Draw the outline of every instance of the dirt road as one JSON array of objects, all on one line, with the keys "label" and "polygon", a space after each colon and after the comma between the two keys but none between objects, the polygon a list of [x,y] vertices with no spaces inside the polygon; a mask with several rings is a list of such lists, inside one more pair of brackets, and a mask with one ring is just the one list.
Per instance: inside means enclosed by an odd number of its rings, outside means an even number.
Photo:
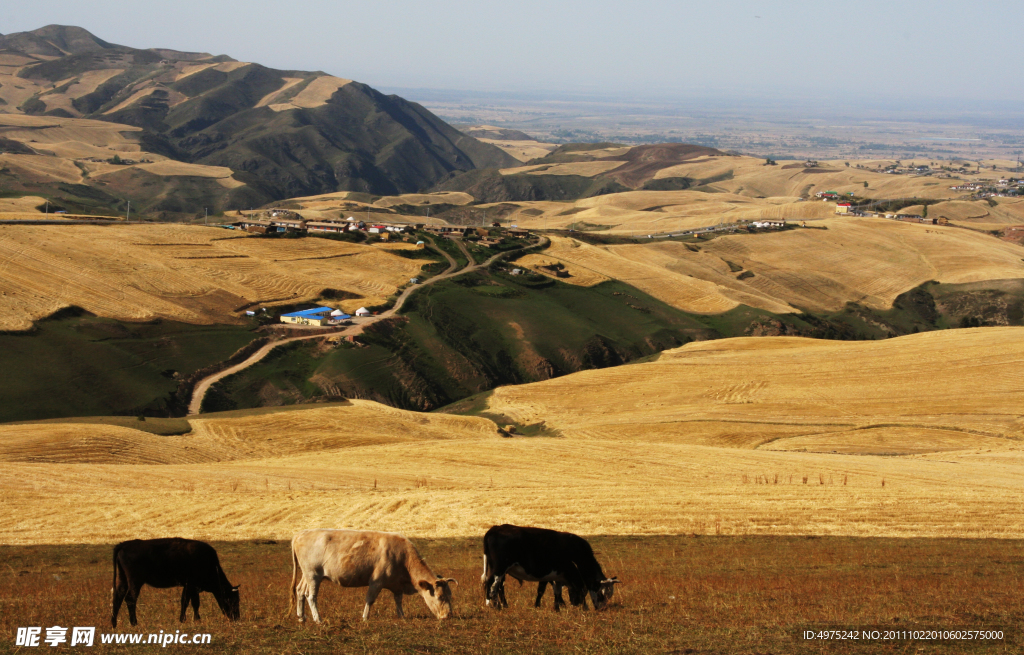
[{"label": "dirt road", "polygon": [[[361,334],[367,326],[394,316],[404,305],[409,296],[418,289],[448,278],[485,268],[502,256],[525,249],[524,248],[496,254],[480,264],[473,264],[459,270],[455,259],[445,251],[435,247],[448,261],[449,266],[444,272],[421,283],[406,287],[398,297],[393,307],[375,316],[353,319],[353,325],[342,331],[331,332],[330,335],[353,336]],[[323,333],[287,338],[271,342],[265,345],[244,361],[200,380],[194,388],[188,411],[188,415],[196,415],[200,413],[203,400],[210,387],[218,381],[251,366],[264,358],[275,348],[284,344],[300,340],[319,338],[327,335]],[[474,261],[461,242],[457,242],[460,248],[467,256],[468,261]],[[546,245],[548,241],[547,237],[542,237],[539,245]]]}]

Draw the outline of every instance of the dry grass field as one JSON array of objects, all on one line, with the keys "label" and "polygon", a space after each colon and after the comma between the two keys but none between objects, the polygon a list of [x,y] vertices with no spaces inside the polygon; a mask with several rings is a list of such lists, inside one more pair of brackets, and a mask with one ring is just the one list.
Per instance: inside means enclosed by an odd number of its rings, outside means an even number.
[{"label": "dry grass field", "polygon": [[[611,439],[762,450],[766,449],[831,453],[841,447],[845,452],[876,451],[883,442],[888,453],[896,455],[957,450],[959,455],[942,454],[941,459],[961,459],[963,464],[985,461],[1015,466],[1024,462],[1024,423],[1017,408],[1024,385],[1024,376],[1017,371],[1024,359],[1024,329],[1015,327],[936,331],[880,341],[842,342],[791,337],[743,338],[692,343],[663,353],[653,362],[585,372],[530,385],[501,387],[487,399],[487,410],[527,425],[541,421],[570,440]],[[920,463],[937,459],[929,456],[911,460]],[[989,481],[998,479],[994,469]]]},{"label": "dry grass field", "polygon": [[[143,151],[131,136],[142,132],[138,127],[87,119],[31,116],[19,114],[0,114],[0,135],[19,142],[33,149],[37,154],[0,154],[0,167],[5,167],[23,179],[43,183],[61,182],[75,184],[85,183],[87,176],[94,179],[132,169],[138,169],[163,177],[185,176],[214,178],[225,188],[236,188],[245,184],[232,178],[232,170],[225,167],[193,164],[171,160],[163,156]],[[129,165],[115,165],[105,161],[116,156],[137,160],[147,160],[151,162]],[[134,96],[121,104],[130,104],[139,99]],[[152,87],[139,93],[153,92]]]},{"label": "dry grass field", "polygon": [[506,175],[524,173],[538,175],[577,175],[587,177],[592,177],[618,168],[624,162],[610,161],[585,161],[556,164],[543,164],[501,169],[501,174]]},{"label": "dry grass field", "polygon": [[325,288],[344,290],[361,297],[340,302],[341,307],[350,312],[362,305],[379,304],[420,270],[422,264],[390,254],[385,249],[323,239],[273,240],[254,238],[222,229],[173,225],[131,225],[103,227],[83,226],[0,226],[0,330],[26,330],[37,320],[68,306],[78,306],[100,316],[129,320],[161,318],[199,324],[222,323],[236,320],[235,309],[249,303],[276,304],[314,299]]},{"label": "dry grass field", "polygon": [[548,155],[558,145],[531,140],[490,139],[477,137],[479,141],[493,145],[499,148],[516,159],[523,162]]},{"label": "dry grass field", "polygon": [[[324,75],[315,78],[300,91],[285,102],[275,103],[275,98],[264,98],[266,105],[276,112],[300,108],[312,108],[325,104],[337,90],[351,82],[351,80]],[[287,84],[274,95],[279,97],[284,95],[294,85]]]},{"label": "dry grass field", "polygon": [[[884,174],[870,169],[887,166],[893,161],[820,161],[809,167],[803,162],[785,162],[766,167],[764,159],[751,156],[702,154],[678,164],[667,160],[660,167],[656,159],[644,162],[645,169],[640,179],[689,178],[703,190],[715,193],[728,193],[751,198],[792,198],[813,196],[815,192],[830,190],[870,198],[892,198],[915,197],[934,199],[957,198],[965,193],[949,189],[963,180],[929,176]],[[539,164],[502,170],[504,174],[522,173],[537,174],[569,174],[592,177],[613,171],[629,159],[630,147],[588,151],[580,155],[600,161],[584,161],[566,164]],[[997,178],[1016,168],[1016,162],[988,162],[989,169],[960,175],[965,180]],[[936,166],[937,162],[922,161],[915,163]],[[990,163],[998,166],[996,171],[991,170]],[[905,166],[915,162],[902,161]],[[631,187],[638,188],[638,184],[630,183]]]},{"label": "dry grass field", "polygon": [[[436,572],[456,578],[452,618],[438,623],[418,597],[405,598],[405,619],[396,619],[390,594],[380,596],[367,622],[359,620],[365,596],[364,589],[343,589],[326,583],[319,591],[323,625],[298,624],[288,599],[291,572],[288,540],[214,542],[229,581],[241,585],[241,620],[227,622],[208,593],[201,595],[203,621],[178,623],[179,590],[144,588],[138,606],[139,627],[123,624],[115,631],[109,628],[111,545],[9,546],[0,548],[7,570],[0,578],[0,632],[11,639],[22,626],[95,626],[97,648],[107,652],[137,652],[139,645],[101,646],[102,634],[140,635],[144,643],[150,633],[210,633],[211,644],[198,646],[176,644],[167,648],[179,653],[538,653],[622,654],[659,653],[902,653],[906,652],[977,653],[1019,652],[1023,638],[1017,628],[1024,620],[1019,594],[1020,540],[878,539],[779,537],[593,537],[589,539],[605,571],[622,579],[607,610],[595,612],[571,608],[553,613],[550,590],[541,609],[532,608],[535,585],[506,584],[509,608],[500,612],[485,607],[479,585],[481,543],[479,534],[471,538],[417,539],[414,544]],[[1004,639],[992,642],[937,643],[918,640],[819,642],[797,638],[807,628],[869,626],[906,630],[926,628],[1003,629]]]},{"label": "dry grass field", "polygon": [[[553,237],[551,248],[527,260],[527,266],[535,266],[534,261],[541,257],[562,263],[572,276],[564,281],[588,285],[608,279],[621,280],[679,309],[694,313],[717,314],[733,309],[741,303],[775,312],[786,313],[796,310],[763,294],[747,292],[743,281],[735,280],[735,274],[730,275],[728,265],[717,257],[705,255],[699,259],[702,267],[687,271],[680,268],[678,260],[670,262],[653,246],[593,246],[573,239]],[[663,245],[679,245],[682,250],[691,252],[679,244],[658,244]]]},{"label": "dry grass field", "polygon": [[[427,207],[433,205],[467,205],[473,202],[473,197],[467,193],[455,192],[414,193],[368,199],[364,194],[344,191],[313,196],[292,198],[287,201],[287,206],[292,208],[308,220],[336,219],[342,217],[355,216],[361,220],[366,220],[365,210],[372,207],[388,209],[398,206],[407,205]],[[389,214],[385,220],[395,222],[444,224],[444,221],[435,217],[419,216],[407,216],[399,214]],[[360,210],[365,214],[359,215]]]},{"label": "dry grass field", "polygon": [[[826,229],[797,229],[753,235],[747,234],[724,236],[696,245],[665,241],[636,245],[591,246],[573,239],[554,237],[544,256],[611,278],[623,280],[672,305],[690,312],[709,313],[724,311],[741,303],[777,312],[799,309],[836,311],[852,300],[875,309],[888,309],[897,296],[929,280],[953,283],[1024,278],[1024,261],[1020,247],[976,232],[951,227],[918,225],[883,219],[853,218],[829,218],[813,223]],[[740,279],[740,270],[754,274]]]},{"label": "dry grass field", "polygon": [[954,201],[938,203],[928,207],[929,217],[946,218],[954,224],[977,229],[988,230],[995,230],[1004,228],[1008,225],[1018,225],[1024,223],[1024,200],[1013,198],[1000,198],[992,200],[996,203],[993,207],[986,200],[974,201]]},{"label": "dry grass field", "polygon": [[935,332],[876,342],[832,342],[793,338],[750,338],[697,343],[663,353],[657,361],[579,373],[540,383],[496,389],[489,397],[462,403],[525,427],[543,422],[542,436],[505,438],[483,417],[407,412],[364,401],[310,409],[244,411],[195,417],[190,434],[160,437],[123,426],[39,424],[0,427],[0,498],[8,518],[0,528],[2,543],[107,543],[126,538],[172,534],[209,539],[288,538],[295,530],[315,526],[360,527],[400,531],[416,537],[477,536],[494,523],[539,524],[586,534],[828,535],[870,537],[1024,537],[1018,514],[1024,495],[1024,427],[1020,415],[1024,328],[984,328]]},{"label": "dry grass field", "polygon": [[557,144],[541,142],[524,133],[514,130],[508,130],[490,125],[478,125],[469,127],[459,126],[462,132],[481,141],[498,147],[517,160],[524,162],[545,156],[558,147]]},{"label": "dry grass field", "polygon": [[7,220],[29,216],[33,218],[39,218],[42,213],[35,208],[44,204],[46,199],[38,196],[24,196],[16,198],[0,198],[0,218]]},{"label": "dry grass field", "polygon": [[[835,203],[801,201],[795,197],[754,198],[728,193],[707,193],[686,190],[682,191],[634,191],[604,195],[568,202],[535,201],[511,203],[519,206],[506,219],[528,229],[564,229],[573,228],[623,236],[640,236],[700,228],[718,224],[767,219],[816,220],[834,216]],[[495,205],[480,205],[484,208]]]}]

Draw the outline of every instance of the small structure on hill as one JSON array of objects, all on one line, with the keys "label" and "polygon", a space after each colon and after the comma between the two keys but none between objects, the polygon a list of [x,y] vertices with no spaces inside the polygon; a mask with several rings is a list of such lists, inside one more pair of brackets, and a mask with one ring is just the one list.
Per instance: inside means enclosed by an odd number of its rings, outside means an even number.
[{"label": "small structure on hill", "polygon": [[287,323],[301,325],[317,325],[321,326],[329,324],[332,318],[332,314],[335,310],[329,307],[316,307],[308,309],[281,315],[280,319],[282,323]]},{"label": "small structure on hill", "polygon": [[372,312],[365,307],[361,307],[355,311],[355,315],[358,317],[364,317],[371,316]]}]

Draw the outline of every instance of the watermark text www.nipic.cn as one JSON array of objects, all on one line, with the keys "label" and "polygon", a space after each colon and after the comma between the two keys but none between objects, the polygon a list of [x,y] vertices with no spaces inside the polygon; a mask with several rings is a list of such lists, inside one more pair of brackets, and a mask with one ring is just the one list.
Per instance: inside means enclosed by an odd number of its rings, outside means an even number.
[{"label": "watermark text www.nipic.cn", "polygon": [[[97,643],[96,627],[71,627],[54,626],[46,628],[36,627],[18,627],[14,646],[23,647],[35,647],[46,646],[55,647],[64,645],[74,647],[81,646],[90,647]],[[157,644],[163,647],[178,644],[194,645],[211,643],[211,637],[209,633],[167,632],[161,630],[157,633],[99,633],[98,644]]]}]

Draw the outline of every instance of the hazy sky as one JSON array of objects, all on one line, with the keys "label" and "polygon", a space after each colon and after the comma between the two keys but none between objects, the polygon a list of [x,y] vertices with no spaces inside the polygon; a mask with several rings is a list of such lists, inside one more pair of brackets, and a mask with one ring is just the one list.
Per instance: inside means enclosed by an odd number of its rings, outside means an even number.
[{"label": "hazy sky", "polygon": [[400,0],[251,2],[178,0],[173,2],[10,0],[0,17],[0,32],[6,34],[54,23],[82,26],[107,41],[140,48],[157,47],[211,52],[279,68],[323,71],[376,86],[490,91],[598,94],[622,98],[695,97],[754,97],[828,100],[872,96],[963,102],[966,110],[991,102],[1003,105],[1024,100],[1024,41],[1021,37],[1020,0],[971,2],[941,0],[829,1],[593,1],[519,0],[515,2]]}]

